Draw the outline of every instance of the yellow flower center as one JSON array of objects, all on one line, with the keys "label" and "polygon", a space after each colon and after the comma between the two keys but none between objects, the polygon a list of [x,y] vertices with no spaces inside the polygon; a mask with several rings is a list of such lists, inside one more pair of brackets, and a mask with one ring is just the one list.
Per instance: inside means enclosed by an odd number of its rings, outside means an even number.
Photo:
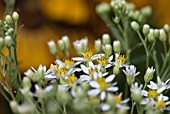
[{"label": "yellow flower center", "polygon": [[58,76],[59,75],[64,74],[66,74],[68,70],[67,68],[59,68],[57,71]]},{"label": "yellow flower center", "polygon": [[149,90],[148,92],[148,96],[152,98],[156,98],[158,95],[157,91],[153,90]]},{"label": "yellow flower center", "polygon": [[158,109],[159,108],[160,109],[165,107],[166,105],[164,101],[162,100],[160,101],[156,101],[156,105]]},{"label": "yellow flower center", "polygon": [[108,60],[108,56],[106,55],[103,56],[97,60],[98,63],[102,65],[105,65],[106,64]]},{"label": "yellow flower center", "polygon": [[125,55],[119,55],[119,57],[117,59],[118,62],[122,64],[124,64],[126,61],[128,59],[123,56]]},{"label": "yellow flower center", "polygon": [[75,83],[73,82],[77,81],[77,76],[76,78],[75,74],[73,74],[67,78],[67,82],[70,83]]},{"label": "yellow flower center", "polygon": [[122,96],[120,96],[116,95],[115,97],[114,95],[114,100],[116,103],[120,103],[122,100]]},{"label": "yellow flower center", "polygon": [[83,53],[83,58],[87,58],[87,59],[91,58],[91,57],[93,54],[92,50],[88,50],[90,51],[85,51],[87,52]]},{"label": "yellow flower center", "polygon": [[72,60],[67,59],[63,62],[67,65],[73,65],[74,63],[74,61]]},{"label": "yellow flower center", "polygon": [[101,91],[102,90],[105,90],[108,86],[109,84],[105,82],[105,80],[102,76],[101,78],[97,78],[97,81],[100,86]]}]

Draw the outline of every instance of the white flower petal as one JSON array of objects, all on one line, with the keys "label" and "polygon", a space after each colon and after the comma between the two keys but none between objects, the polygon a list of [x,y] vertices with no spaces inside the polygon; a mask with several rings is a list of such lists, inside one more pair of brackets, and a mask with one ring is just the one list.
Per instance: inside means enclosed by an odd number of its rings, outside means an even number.
[{"label": "white flower petal", "polygon": [[84,58],[80,57],[73,57],[72,60],[77,61],[84,61]]},{"label": "white flower petal", "polygon": [[96,88],[100,88],[100,86],[96,81],[92,81],[89,83],[91,87]]},{"label": "white flower petal", "polygon": [[109,87],[105,90],[112,92],[114,92],[118,91],[119,88],[117,87]]},{"label": "white flower petal", "polygon": [[59,60],[56,60],[56,62],[59,66],[60,68],[63,64],[63,62]]},{"label": "white flower petal", "polygon": [[84,73],[89,74],[89,70],[88,67],[84,66],[86,65],[81,64],[80,66]]},{"label": "white flower petal", "polygon": [[114,73],[113,75],[108,76],[105,80],[105,82],[108,82],[106,83],[113,81],[113,80],[115,77]]},{"label": "white flower petal", "polygon": [[123,104],[127,103],[130,99],[131,98],[127,98],[127,99],[121,101],[122,105]]},{"label": "white flower petal", "polygon": [[95,54],[97,55],[93,55],[91,58],[92,61],[98,59],[100,56],[100,54]]},{"label": "white flower petal", "polygon": [[45,89],[45,92],[50,92],[53,88],[53,86],[51,84],[49,87],[48,85]]},{"label": "white flower petal", "polygon": [[100,99],[103,101],[106,97],[106,93],[107,92],[103,91],[100,96]]},{"label": "white flower petal", "polygon": [[149,98],[145,98],[141,100],[140,103],[140,104],[144,105],[149,103]]},{"label": "white flower petal", "polygon": [[108,104],[102,104],[101,106],[101,110],[104,111],[108,111],[110,109],[110,105]]},{"label": "white flower petal", "polygon": [[44,75],[44,79],[48,81],[54,79],[58,78],[57,77],[50,74],[45,76]]},{"label": "white flower petal", "polygon": [[89,96],[96,96],[100,93],[100,89],[91,89],[93,90],[89,90],[88,93]]},{"label": "white flower petal", "polygon": [[141,92],[143,96],[148,96],[148,92],[146,90],[142,90]]}]

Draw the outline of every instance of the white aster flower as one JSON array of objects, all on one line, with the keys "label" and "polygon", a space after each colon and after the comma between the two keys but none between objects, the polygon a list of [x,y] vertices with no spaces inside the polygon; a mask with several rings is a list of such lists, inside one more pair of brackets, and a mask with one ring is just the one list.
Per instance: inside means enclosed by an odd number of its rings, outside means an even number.
[{"label": "white aster flower", "polygon": [[128,84],[131,85],[133,82],[134,84],[135,78],[136,76],[140,74],[140,72],[137,72],[136,74],[136,67],[133,65],[129,65],[131,66],[127,65],[126,68],[127,69],[122,71],[125,73]]},{"label": "white aster flower", "polygon": [[110,84],[110,82],[112,82],[115,77],[115,75],[111,75],[106,78],[102,77],[101,78],[97,78],[96,81],[92,81],[89,83],[91,87],[95,88],[93,89],[88,91],[88,95],[91,96],[96,96],[100,94],[100,99],[103,100],[106,98],[106,92],[114,92],[118,91],[118,87],[114,86],[116,85],[116,83]]},{"label": "white aster flower", "polygon": [[126,66],[125,63],[127,59],[127,58],[124,57],[124,55],[120,55],[119,53],[115,53],[115,62],[113,62],[113,64],[119,66],[117,67],[122,67]]},{"label": "white aster flower", "polygon": [[109,58],[108,56],[104,54],[100,54],[98,59],[97,60],[97,61],[102,67],[107,68],[111,67],[113,64],[112,59],[113,61],[113,56],[112,54]]}]

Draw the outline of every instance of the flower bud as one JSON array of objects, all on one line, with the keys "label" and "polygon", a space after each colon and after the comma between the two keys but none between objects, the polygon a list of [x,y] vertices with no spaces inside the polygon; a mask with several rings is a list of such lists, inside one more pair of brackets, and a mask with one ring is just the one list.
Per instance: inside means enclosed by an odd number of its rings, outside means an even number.
[{"label": "flower bud", "polygon": [[10,101],[10,106],[13,112],[14,113],[18,113],[18,105],[16,101]]},{"label": "flower bud", "polygon": [[148,35],[148,41],[151,42],[155,41],[154,32],[153,28],[152,30],[151,28],[150,31]]},{"label": "flower bud", "polygon": [[101,53],[102,51],[102,47],[101,40],[99,39],[97,40],[95,40],[94,48],[96,52],[97,53]]},{"label": "flower bud", "polygon": [[87,51],[88,47],[88,38],[85,38],[80,41],[82,41],[83,51],[83,52]]},{"label": "flower bud", "polygon": [[4,40],[6,45],[9,47],[12,45],[12,40],[11,36],[5,36],[5,39]]},{"label": "flower bud", "polygon": [[48,46],[50,51],[53,55],[57,55],[57,50],[55,42],[52,40],[48,42]]},{"label": "flower bud", "polygon": [[103,34],[102,38],[102,42],[104,45],[109,44],[111,43],[111,39],[109,34]]},{"label": "flower bud", "polygon": [[154,37],[158,38],[160,34],[159,30],[157,29],[155,29],[154,32]]},{"label": "flower bud", "polygon": [[3,46],[4,44],[4,40],[1,36],[0,38],[0,50]]},{"label": "flower bud", "polygon": [[167,37],[165,32],[164,29],[161,29],[159,30],[160,32],[159,40],[163,42],[166,41]]},{"label": "flower bud", "polygon": [[32,85],[30,79],[28,77],[24,77],[22,82],[23,84],[23,88],[31,88]]},{"label": "flower bud", "polygon": [[138,31],[139,31],[139,25],[136,21],[132,21],[134,22],[131,22],[131,26],[133,30]]},{"label": "flower bud", "polygon": [[152,80],[154,72],[155,72],[155,68],[154,70],[152,66],[151,68],[148,67],[146,72],[144,76],[144,80],[146,84],[147,83],[151,80]]},{"label": "flower bud", "polygon": [[76,45],[76,49],[78,57],[79,56],[81,56],[83,52],[83,47],[80,43]]},{"label": "flower bud", "polygon": [[127,111],[126,106],[123,105],[119,107],[117,113],[118,114],[127,114]]},{"label": "flower bud", "polygon": [[13,12],[12,19],[13,17],[14,22],[17,22],[19,18],[19,14],[17,12]]},{"label": "flower bud", "polygon": [[104,47],[104,51],[106,55],[110,56],[112,53],[112,46],[110,44],[106,44]]},{"label": "flower bud", "polygon": [[70,49],[70,41],[68,36],[63,36],[62,38],[62,42],[63,41],[65,45],[65,49],[68,50]]},{"label": "flower bud", "polygon": [[13,30],[15,29],[12,28],[8,29],[7,33],[10,34],[11,34],[15,31]]},{"label": "flower bud", "polygon": [[116,16],[113,21],[114,21],[117,25],[120,21],[119,17]]},{"label": "flower bud", "polygon": [[113,74],[117,75],[118,73],[119,75],[120,70],[118,65],[115,65],[113,68]]},{"label": "flower bud", "polygon": [[96,8],[96,12],[99,14],[103,14],[104,15],[109,13],[111,9],[109,5],[109,4],[106,3],[103,3],[99,4]]},{"label": "flower bud", "polygon": [[117,53],[121,52],[121,45],[120,41],[114,41],[113,44],[113,49],[115,53]]},{"label": "flower bud", "polygon": [[143,7],[141,10],[141,13],[145,16],[150,16],[152,12],[152,8],[149,6],[145,6],[147,7]]},{"label": "flower bud", "polygon": [[144,35],[148,35],[148,34],[150,31],[150,26],[147,24],[146,23],[143,27],[142,31]]},{"label": "flower bud", "polygon": [[137,92],[134,93],[134,92],[131,93],[131,97],[133,100],[134,101],[138,103],[141,101],[142,97],[141,91],[137,91]]},{"label": "flower bud", "polygon": [[8,14],[5,18],[5,21],[8,23],[6,24],[11,24],[12,22],[12,17],[9,15]]},{"label": "flower bud", "polygon": [[164,28],[165,32],[169,32],[170,27],[169,26],[168,24],[165,24],[163,28]]},{"label": "flower bud", "polygon": [[58,40],[58,46],[61,51],[65,51],[65,47],[64,42],[63,40]]}]

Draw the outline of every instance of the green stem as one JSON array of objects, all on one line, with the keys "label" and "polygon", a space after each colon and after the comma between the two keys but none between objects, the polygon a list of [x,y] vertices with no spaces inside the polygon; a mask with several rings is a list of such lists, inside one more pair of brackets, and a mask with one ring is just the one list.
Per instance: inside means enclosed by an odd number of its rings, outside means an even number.
[{"label": "green stem", "polygon": [[159,66],[156,54],[156,51],[154,49],[153,54],[153,58],[156,70],[156,75],[159,76],[160,74],[159,70]]},{"label": "green stem", "polygon": [[135,104],[132,100],[132,104],[131,113],[129,114],[133,114]]},{"label": "green stem", "polygon": [[63,105],[63,114],[67,114],[66,107],[65,106],[65,102]]},{"label": "green stem", "polygon": [[146,54],[146,68],[148,68],[149,64],[149,51],[146,44],[144,39],[142,37],[139,31],[137,31],[137,33],[139,37],[143,44]]}]

